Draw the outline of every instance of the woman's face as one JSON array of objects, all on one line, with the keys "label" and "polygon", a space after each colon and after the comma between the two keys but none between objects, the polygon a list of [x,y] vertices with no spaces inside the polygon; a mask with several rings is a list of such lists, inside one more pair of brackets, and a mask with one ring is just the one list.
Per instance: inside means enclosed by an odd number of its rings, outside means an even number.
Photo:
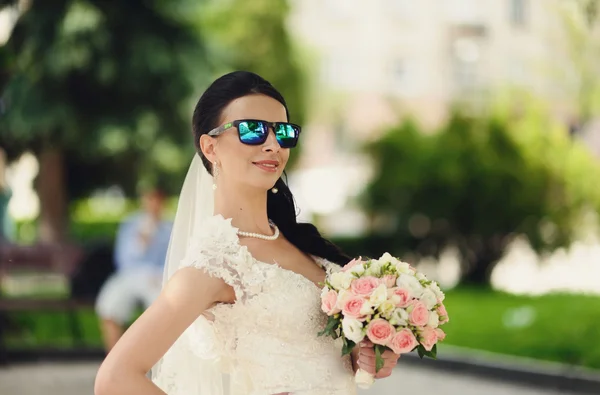
[{"label": "woman's face", "polygon": [[[237,127],[232,127],[216,138],[203,134],[200,139],[200,145],[204,154],[214,165],[216,161],[219,168],[217,184],[223,183],[245,185],[266,190],[272,188],[282,173],[289,158],[289,149],[281,148],[276,139],[274,132],[270,130],[267,140],[261,145],[247,145],[240,142]],[[276,100],[265,95],[255,94],[235,99],[224,109],[218,126],[237,120],[246,119],[262,120],[272,122],[287,122],[286,110],[283,105]]]}]

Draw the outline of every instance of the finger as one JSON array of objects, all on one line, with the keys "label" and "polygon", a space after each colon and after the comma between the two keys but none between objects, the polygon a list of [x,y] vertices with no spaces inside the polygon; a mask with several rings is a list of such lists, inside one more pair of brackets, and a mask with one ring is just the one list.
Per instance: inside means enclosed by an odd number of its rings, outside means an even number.
[{"label": "finger", "polygon": [[371,341],[366,338],[364,340],[360,342],[360,347],[371,347],[371,349],[374,345]]},{"label": "finger", "polygon": [[375,366],[375,361],[376,363],[375,357],[360,357],[359,359],[358,357],[358,362],[366,364]]},{"label": "finger", "polygon": [[[361,360],[366,362],[367,363],[374,364],[376,361],[376,357],[374,352],[363,352],[361,349],[358,356],[358,360]],[[391,355],[389,354],[385,356],[381,355],[383,360],[385,365],[393,366],[397,363],[398,359],[398,355],[392,353]]]},{"label": "finger", "polygon": [[392,359],[397,360],[400,358],[400,354],[397,354],[390,350],[386,350],[382,355],[383,358],[386,359]]},{"label": "finger", "polygon": [[379,378],[377,379],[388,377],[391,375],[392,371],[392,369],[390,368],[382,368],[379,372],[375,374],[375,378]]},{"label": "finger", "polygon": [[375,352],[373,349],[367,348],[361,348],[359,351],[359,356],[361,355],[365,355],[374,357],[375,356]]},{"label": "finger", "polygon": [[386,360],[384,363],[384,368],[392,368],[396,366],[397,364],[397,360]]},{"label": "finger", "polygon": [[[363,366],[375,367],[376,365],[376,358],[371,358],[365,357],[358,360],[359,367],[365,365]],[[384,360],[384,363],[383,368],[390,368],[390,369],[395,367],[397,363],[397,360],[387,359],[389,360]]]},{"label": "finger", "polygon": [[389,361],[393,361],[394,363],[398,361],[399,357],[395,355],[390,357],[389,356],[387,357],[383,357],[383,359],[385,362]]},{"label": "finger", "polygon": [[364,364],[366,363],[361,363],[361,361],[359,361],[358,364],[359,368],[373,375],[377,374],[376,373],[376,369],[374,365]]},{"label": "finger", "polygon": [[397,354],[393,354],[395,355],[383,357],[384,361],[392,361],[396,362],[398,361],[400,356]]}]

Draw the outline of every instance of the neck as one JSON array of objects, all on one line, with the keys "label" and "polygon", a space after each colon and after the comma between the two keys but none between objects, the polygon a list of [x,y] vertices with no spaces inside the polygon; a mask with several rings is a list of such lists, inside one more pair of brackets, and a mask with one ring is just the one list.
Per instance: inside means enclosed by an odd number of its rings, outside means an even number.
[{"label": "neck", "polygon": [[261,189],[244,186],[234,185],[221,183],[215,191],[215,214],[219,214],[226,218],[231,218],[233,226],[244,232],[251,232],[269,235],[272,234],[267,213],[267,192]]}]

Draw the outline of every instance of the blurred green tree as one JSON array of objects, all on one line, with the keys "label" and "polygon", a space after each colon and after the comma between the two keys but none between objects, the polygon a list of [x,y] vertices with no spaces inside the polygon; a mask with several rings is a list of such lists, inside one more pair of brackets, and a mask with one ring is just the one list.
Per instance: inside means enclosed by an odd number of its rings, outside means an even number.
[{"label": "blurred green tree", "polygon": [[209,63],[201,35],[193,22],[182,17],[184,8],[190,6],[190,1],[141,1],[58,0],[51,2],[33,2],[20,18],[2,54],[3,76],[7,75],[2,100],[2,115],[0,126],[0,144],[12,159],[25,150],[32,150],[41,162],[36,184],[41,203],[40,238],[46,242],[61,242],[66,236],[68,199],[97,187],[138,177],[156,177],[162,174],[179,174],[188,161],[190,155],[181,155],[181,147],[192,152],[189,130],[189,98],[195,83],[208,80]]},{"label": "blurred green tree", "polygon": [[448,245],[457,246],[463,258],[464,283],[488,284],[493,267],[515,234],[525,234],[537,250],[549,249],[568,244],[578,232],[578,215],[588,208],[600,209],[600,187],[596,181],[600,176],[600,165],[585,147],[570,139],[567,132],[554,124],[539,107],[523,105],[518,113],[499,107],[491,116],[475,117],[455,112],[444,127],[436,133],[424,134],[414,121],[408,120],[390,131],[367,148],[374,162],[376,176],[366,190],[364,206],[371,215],[383,215],[392,222],[387,235],[403,241],[413,239],[419,256],[437,255]]},{"label": "blurred green tree", "polygon": [[[199,8],[198,19],[206,36],[211,37],[209,47],[212,59],[216,64],[216,73],[220,74],[234,70],[245,70],[257,73],[271,82],[284,96],[288,105],[292,122],[303,124],[305,112],[306,82],[308,78],[302,67],[298,49],[289,33],[286,25],[289,12],[288,0],[255,0],[251,1],[237,0],[207,0],[205,5]],[[300,143],[290,158],[288,169],[292,167],[300,153]]]},{"label": "blurred green tree", "polygon": [[574,72],[573,78],[574,88],[574,100],[577,106],[576,110],[579,123],[584,124],[600,113],[600,0],[573,0],[560,3],[559,13],[566,35],[566,61],[569,62]]}]

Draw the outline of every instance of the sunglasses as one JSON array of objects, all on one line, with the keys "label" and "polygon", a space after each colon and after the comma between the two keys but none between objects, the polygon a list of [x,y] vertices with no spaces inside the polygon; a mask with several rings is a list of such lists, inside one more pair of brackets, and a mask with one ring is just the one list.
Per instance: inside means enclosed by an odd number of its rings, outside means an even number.
[{"label": "sunglasses", "polygon": [[249,145],[262,145],[267,139],[270,129],[273,129],[277,140],[281,148],[292,148],[296,146],[301,131],[301,127],[295,124],[284,122],[270,122],[259,120],[238,120],[224,124],[208,132],[208,136],[219,136],[227,130],[233,127],[237,128],[240,142]]}]

